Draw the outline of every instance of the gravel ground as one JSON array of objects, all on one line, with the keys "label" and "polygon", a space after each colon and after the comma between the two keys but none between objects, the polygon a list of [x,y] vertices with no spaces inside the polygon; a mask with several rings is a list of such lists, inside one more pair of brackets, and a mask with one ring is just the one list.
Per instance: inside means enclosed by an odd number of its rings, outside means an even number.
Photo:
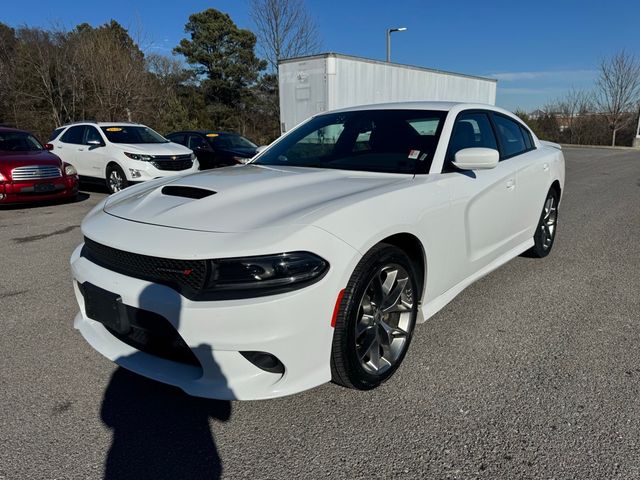
[{"label": "gravel ground", "polygon": [[67,259],[81,239],[80,220],[106,194],[90,190],[78,203],[0,210],[0,237],[3,246],[0,282],[0,479],[141,478],[477,478],[640,479],[640,153],[633,151],[566,148],[567,182],[560,211],[560,225],[553,253],[543,261],[519,257],[470,287],[426,324],[419,326],[402,369],[383,387],[368,393],[347,390],[330,384],[288,398],[244,403],[201,400],[119,369],[91,349],[71,325],[76,309]]}]

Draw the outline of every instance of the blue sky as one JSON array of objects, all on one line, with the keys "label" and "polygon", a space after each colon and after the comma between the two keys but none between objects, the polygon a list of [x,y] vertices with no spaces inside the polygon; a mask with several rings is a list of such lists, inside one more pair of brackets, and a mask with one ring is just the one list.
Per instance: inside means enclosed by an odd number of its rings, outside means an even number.
[{"label": "blue sky", "polygon": [[[405,0],[385,1],[307,0],[308,8],[319,24],[324,50],[380,59],[385,57],[385,28],[404,25],[409,31],[393,35],[393,60],[402,63],[498,78],[498,104],[512,110],[518,107],[531,110],[562,95],[568,88],[588,89],[593,85],[600,59],[624,48],[640,57],[640,0],[565,0],[526,2],[515,0],[476,1],[462,0],[435,1]],[[144,50],[168,54],[184,35],[183,28],[190,14],[211,7],[224,11],[242,28],[251,28],[247,0],[195,1],[180,0],[165,3],[151,0],[128,0],[92,1],[62,0],[50,1],[24,0],[3,4],[0,20],[10,25],[49,26],[56,23],[71,28],[82,21],[97,25],[114,18],[134,32],[140,32]]]}]

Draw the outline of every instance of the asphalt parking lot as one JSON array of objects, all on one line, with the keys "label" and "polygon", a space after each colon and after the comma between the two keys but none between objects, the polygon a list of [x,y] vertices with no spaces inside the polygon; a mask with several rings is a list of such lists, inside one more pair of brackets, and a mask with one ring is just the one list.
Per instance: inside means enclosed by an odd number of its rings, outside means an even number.
[{"label": "asphalt parking lot", "polygon": [[78,203],[0,210],[1,265],[0,294],[0,480],[35,478],[226,478],[483,478],[640,479],[640,151],[601,149],[566,149],[567,177],[554,252],[545,260],[518,258],[473,285],[427,323],[419,326],[402,369],[386,384],[373,392],[356,392],[328,384],[292,397],[258,402],[203,401],[121,370],[92,350],[72,327],[76,306],[71,287],[68,258],[81,239],[79,225],[83,217],[106,194],[89,190]]}]

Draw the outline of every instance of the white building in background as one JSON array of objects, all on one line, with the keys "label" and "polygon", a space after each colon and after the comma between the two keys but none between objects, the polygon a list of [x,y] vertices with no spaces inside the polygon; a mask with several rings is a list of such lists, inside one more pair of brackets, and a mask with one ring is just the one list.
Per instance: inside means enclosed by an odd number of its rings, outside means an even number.
[{"label": "white building in background", "polygon": [[392,63],[333,53],[326,53],[317,55],[281,60],[279,64],[279,87],[281,131],[284,133],[311,116],[325,111],[367,104],[407,101],[453,101],[495,104],[497,80],[488,78]]}]

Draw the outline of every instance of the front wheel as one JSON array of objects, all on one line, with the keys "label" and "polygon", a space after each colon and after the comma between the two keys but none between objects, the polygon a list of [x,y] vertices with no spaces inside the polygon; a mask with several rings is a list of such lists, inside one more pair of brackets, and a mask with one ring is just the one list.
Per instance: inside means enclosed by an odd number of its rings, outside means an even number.
[{"label": "front wheel", "polygon": [[106,184],[109,191],[112,194],[122,190],[128,186],[128,182],[124,173],[121,168],[117,165],[111,165],[107,167],[106,176]]},{"label": "front wheel", "polygon": [[379,244],[366,254],[360,261],[350,279],[340,304],[335,326],[331,361],[332,381],[345,387],[366,390],[376,387],[391,377],[400,365],[409,347],[417,316],[418,302],[416,278],[411,260],[401,249],[391,245]]},{"label": "front wheel", "polygon": [[559,194],[553,187],[549,191],[544,203],[540,218],[534,234],[534,246],[525,253],[529,256],[539,258],[546,257],[550,252],[553,246],[557,229]]}]

